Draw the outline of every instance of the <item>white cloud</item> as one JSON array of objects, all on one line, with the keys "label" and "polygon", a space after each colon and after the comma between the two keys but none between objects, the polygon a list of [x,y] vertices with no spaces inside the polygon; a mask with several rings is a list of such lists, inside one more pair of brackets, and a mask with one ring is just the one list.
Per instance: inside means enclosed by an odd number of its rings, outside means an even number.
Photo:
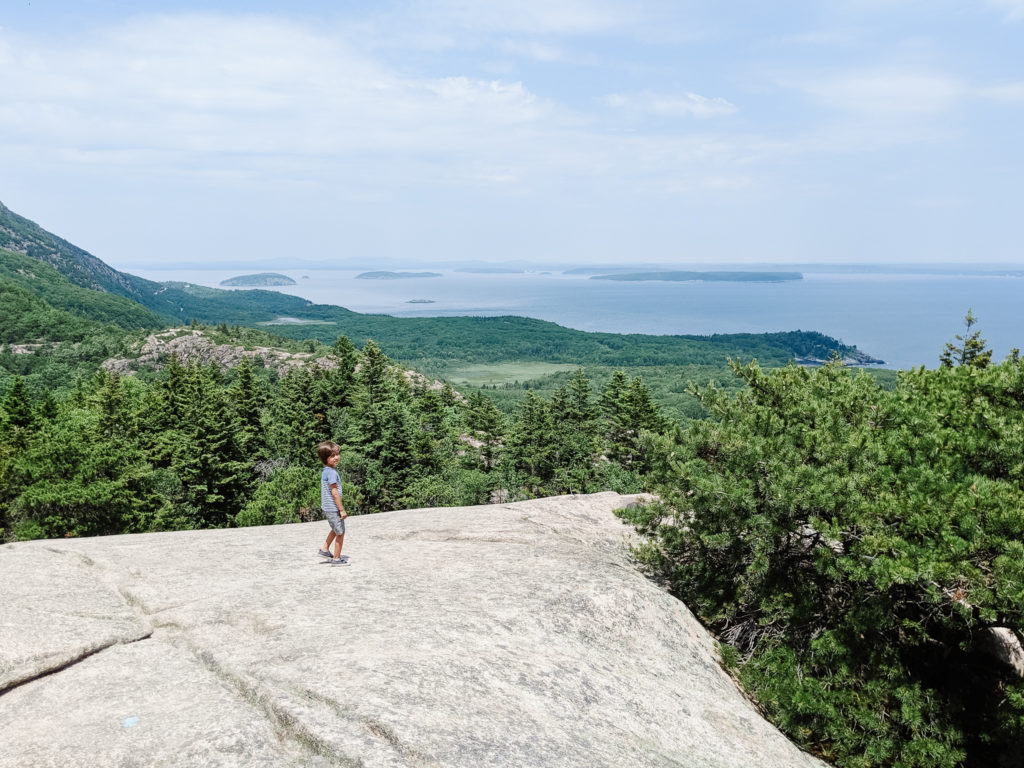
[{"label": "white cloud", "polygon": [[[159,184],[163,178],[196,188],[319,190],[352,201],[398,199],[417,187],[422,190],[467,188],[479,193],[540,199],[552,191],[570,198],[604,189],[659,195],[683,195],[706,189],[725,191],[749,185],[756,174],[749,166],[751,140],[679,132],[672,136],[624,135],[603,124],[600,112],[588,115],[541,97],[519,80],[419,76],[389,65],[360,49],[344,31],[314,28],[276,18],[193,15],[139,19],[65,45],[0,36],[0,68],[8,82],[0,101],[0,165],[80,170]],[[648,93],[623,97],[651,115],[708,119],[736,111],[728,101],[691,94],[668,96]]]},{"label": "white cloud", "polygon": [[182,164],[183,158],[201,156],[209,166],[260,163],[278,172],[273,159],[285,156],[335,160],[373,154],[462,157],[485,151],[501,154],[503,143],[522,138],[536,125],[570,119],[537,98],[519,82],[485,81],[465,77],[421,78],[398,74],[353,51],[343,40],[275,19],[190,16],[141,20],[115,29],[90,44],[57,47],[6,40],[0,47],[0,68],[7,82],[0,110],[0,143],[36,145],[80,159],[95,153],[106,162],[135,162],[147,155],[152,163]]},{"label": "white cloud", "polygon": [[705,97],[691,92],[681,96],[658,94],[645,91],[631,94],[613,94],[606,97],[606,103],[613,108],[661,116],[707,118],[726,116],[737,112],[737,107],[721,97]]}]

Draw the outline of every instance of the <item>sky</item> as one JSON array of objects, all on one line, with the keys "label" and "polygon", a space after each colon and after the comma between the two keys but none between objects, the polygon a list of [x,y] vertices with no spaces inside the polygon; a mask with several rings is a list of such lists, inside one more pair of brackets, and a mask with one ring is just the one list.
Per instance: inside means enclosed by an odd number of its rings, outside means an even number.
[{"label": "sky", "polygon": [[581,264],[916,263],[1024,263],[1024,0],[794,0],[784,3],[665,0],[411,0],[368,2],[1,0],[0,10],[0,202],[119,268],[203,263],[306,260],[412,265],[464,260]]}]

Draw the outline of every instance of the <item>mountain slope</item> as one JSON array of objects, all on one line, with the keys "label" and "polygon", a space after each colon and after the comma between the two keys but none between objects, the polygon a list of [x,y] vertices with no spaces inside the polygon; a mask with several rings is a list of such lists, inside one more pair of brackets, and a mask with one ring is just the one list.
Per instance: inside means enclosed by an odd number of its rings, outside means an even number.
[{"label": "mountain slope", "polygon": [[0,248],[0,276],[9,284],[17,284],[52,307],[86,319],[130,329],[142,329],[157,328],[166,324],[163,319],[137,302],[120,295],[86,287],[76,284],[46,261],[41,261],[23,254]]},{"label": "mountain slope", "polygon": [[[33,222],[13,212],[0,202],[0,247],[49,264],[74,284],[88,289],[122,296],[137,302],[169,322],[179,323],[183,320],[193,319],[214,323],[221,322],[249,324],[303,311],[312,306],[309,301],[272,291],[221,291],[182,284],[162,284],[116,270],[88,252],[45,230]],[[332,318],[354,313],[340,308],[330,308],[338,311],[328,313]]]},{"label": "mountain slope", "polygon": [[23,285],[0,275],[0,344],[32,344],[43,342],[81,341],[93,335],[100,327],[97,323],[82,318],[69,311],[55,308],[34,294]]},{"label": "mountain slope", "polygon": [[36,260],[49,263],[76,285],[91,289],[129,295],[139,290],[138,283],[141,279],[122,273],[80,248],[39,227],[36,223],[13,212],[0,201],[0,248],[24,254]]}]

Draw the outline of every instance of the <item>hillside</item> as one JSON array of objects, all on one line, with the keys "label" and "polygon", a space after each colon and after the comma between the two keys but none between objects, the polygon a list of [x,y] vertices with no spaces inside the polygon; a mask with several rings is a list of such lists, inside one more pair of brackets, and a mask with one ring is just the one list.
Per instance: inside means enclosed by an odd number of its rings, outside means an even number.
[{"label": "hillside", "polygon": [[[164,324],[164,319],[134,301],[121,295],[76,284],[48,262],[35,259],[23,254],[0,248],[0,291],[24,290],[51,307],[89,320],[130,329],[157,328]],[[35,330],[37,335],[45,335],[51,331],[48,323],[40,323]]]},{"label": "hillside", "polygon": [[721,364],[727,356],[758,359],[765,365],[782,365],[794,359],[823,362],[835,351],[854,364],[882,362],[820,333],[799,331],[781,333],[698,336],[656,336],[582,332],[542,321],[519,317],[394,318],[389,316],[358,314],[338,306],[320,305],[275,291],[214,289],[183,283],[158,283],[117,271],[87,252],[50,233],[0,204],[0,247],[51,265],[74,285],[131,299],[161,318],[166,325],[196,320],[204,323],[249,326],[265,324],[277,334],[294,339],[314,338],[329,344],[342,333],[360,345],[370,338],[380,341],[390,356],[407,361],[459,360],[469,362],[489,362],[505,360],[543,360],[548,362],[616,366],[683,364]]},{"label": "hillside", "polygon": [[[86,251],[43,229],[33,222],[15,213],[0,203],[0,248],[19,253],[51,265],[72,283],[81,287],[122,296],[137,302],[168,322],[180,322],[184,319],[196,319],[212,323],[225,322],[246,325],[301,311],[312,306],[310,302],[273,291],[231,291],[200,288],[181,283],[158,283],[116,270]],[[334,317],[349,314],[347,310],[331,307],[327,315]]]},{"label": "hillside", "polygon": [[801,752],[762,719],[715,660],[715,644],[686,608],[636,571],[625,549],[627,530],[611,512],[633,499],[607,493],[489,506],[404,511],[350,519],[346,547],[351,566],[331,566],[314,555],[326,529],[324,523],[18,543],[0,547],[1,619],[6,629],[0,657],[0,729],[5,734],[0,766],[265,766],[567,767],[810,768],[823,764]]}]

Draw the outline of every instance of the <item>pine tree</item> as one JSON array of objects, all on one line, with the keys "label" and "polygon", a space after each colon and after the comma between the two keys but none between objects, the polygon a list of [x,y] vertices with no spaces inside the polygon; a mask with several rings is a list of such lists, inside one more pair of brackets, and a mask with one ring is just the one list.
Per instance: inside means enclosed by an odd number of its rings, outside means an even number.
[{"label": "pine tree", "polygon": [[980,330],[971,331],[972,327],[978,322],[970,307],[965,317],[966,330],[964,335],[955,334],[955,339],[961,343],[960,347],[951,342],[947,342],[940,356],[941,367],[968,366],[980,369],[986,368],[991,364],[992,350],[986,348],[987,340],[980,338]]},{"label": "pine tree", "polygon": [[345,375],[350,377],[354,375],[355,369],[359,358],[359,354],[349,338],[346,335],[342,334],[337,337],[332,349],[333,354],[339,358],[339,370]]},{"label": "pine tree", "polygon": [[322,370],[318,384],[320,407],[328,416],[332,429],[336,429],[338,425],[334,423],[337,419],[340,411],[352,405],[355,383],[355,371],[360,354],[345,335],[338,335],[331,352],[338,358],[338,367]]},{"label": "pine tree", "polygon": [[628,379],[623,371],[617,370],[612,375],[602,391],[599,401],[603,425],[603,434],[609,458],[621,463],[629,453],[631,446],[631,433],[633,428],[629,420],[629,407],[627,401]]},{"label": "pine tree", "polygon": [[231,524],[246,500],[246,493],[251,481],[251,471],[235,437],[234,413],[224,392],[210,370],[197,372],[194,393],[185,410],[182,428],[185,439],[176,446],[172,467],[182,483],[185,500],[200,527],[223,527]]},{"label": "pine tree", "polygon": [[332,436],[315,374],[306,368],[299,368],[290,372],[279,384],[277,394],[270,405],[270,424],[267,437],[270,455],[284,458],[290,463],[304,464],[313,467],[318,462],[314,450],[316,445]]},{"label": "pine tree", "polygon": [[119,374],[113,373],[108,374],[100,369],[96,375],[97,389],[93,399],[99,414],[99,431],[105,438],[110,439],[123,435],[127,430],[127,417],[124,409],[125,399]]},{"label": "pine tree", "polygon": [[442,403],[447,407],[455,407],[458,403],[458,399],[452,386],[447,382],[445,382],[442,387],[441,394]]},{"label": "pine tree", "polygon": [[27,431],[32,427],[34,420],[32,405],[23,378],[15,375],[11,386],[2,403],[2,409],[3,425],[11,433]]},{"label": "pine tree", "polygon": [[582,369],[578,369],[568,383],[554,392],[551,407],[554,430],[554,461],[559,479],[557,490],[563,492],[585,493],[591,490],[597,475],[597,458],[600,447],[598,415],[598,408],[592,400],[590,384]]},{"label": "pine tree", "polygon": [[489,472],[494,469],[498,461],[498,450],[504,435],[504,421],[500,412],[490,398],[480,392],[472,392],[468,399],[466,409],[466,426],[474,439],[480,442],[480,461],[484,471]]},{"label": "pine tree", "polygon": [[255,374],[254,365],[249,357],[244,357],[235,368],[236,378],[230,394],[236,428],[236,440],[240,450],[250,462],[264,458],[266,453],[266,444],[262,422],[262,416],[266,401],[266,397]]},{"label": "pine tree", "polygon": [[16,535],[23,538],[102,535],[147,530],[150,519],[159,502],[150,485],[152,468],[138,444],[134,416],[122,383],[118,377],[99,374],[95,391],[84,407],[79,407],[73,397],[58,405],[54,418],[45,422],[38,437],[27,445],[14,465],[20,468],[17,496],[10,501]]},{"label": "pine tree", "polygon": [[396,375],[391,362],[371,338],[363,347],[359,370],[356,376],[360,404],[365,407],[384,402],[391,396],[395,395],[398,384]]},{"label": "pine tree", "polygon": [[523,485],[534,495],[542,494],[554,477],[556,467],[554,454],[555,432],[550,403],[536,396],[532,390],[528,390],[509,435],[505,455],[509,466],[506,473],[514,477],[510,485]]}]

